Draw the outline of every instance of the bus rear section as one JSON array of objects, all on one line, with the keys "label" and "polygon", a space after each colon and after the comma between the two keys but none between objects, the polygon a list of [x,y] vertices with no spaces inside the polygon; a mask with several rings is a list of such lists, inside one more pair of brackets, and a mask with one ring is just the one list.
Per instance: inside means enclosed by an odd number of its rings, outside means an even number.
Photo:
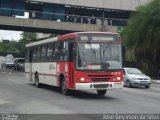
[{"label": "bus rear section", "polygon": [[[27,56],[31,56],[30,57],[27,62],[25,67],[29,67],[26,70],[27,76],[35,82],[35,84],[39,85],[39,83],[47,84],[60,87],[63,94],[69,94],[70,90],[97,90],[98,95],[105,95],[106,91],[112,89],[119,89],[123,88],[123,80],[122,63],[121,44],[121,40],[119,35],[114,33],[98,32],[81,32],[79,33],[73,33],[66,35],[60,36],[53,40],[44,40],[44,42],[40,42],[28,45],[28,47],[31,51],[27,53],[32,54]],[[45,56],[45,60],[34,61],[32,60],[34,55],[33,50],[36,46],[40,46],[39,51],[40,49],[40,58]],[[46,49],[48,49],[48,45],[51,45],[50,54],[52,56],[49,62],[49,58],[47,58],[48,52],[43,52],[43,46],[46,45]],[[52,76],[51,79],[46,79],[48,75]],[[36,75],[38,75],[38,84],[36,81]],[[61,45],[58,50],[54,49],[58,47],[60,43]],[[37,67],[43,64],[46,67]],[[49,73],[47,73],[47,69],[51,69]],[[59,54],[55,54],[56,51]]]}]

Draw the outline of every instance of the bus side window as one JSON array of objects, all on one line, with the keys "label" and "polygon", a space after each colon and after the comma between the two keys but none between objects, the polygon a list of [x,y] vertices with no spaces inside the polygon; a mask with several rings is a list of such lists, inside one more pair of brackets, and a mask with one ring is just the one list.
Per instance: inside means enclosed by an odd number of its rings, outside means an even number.
[{"label": "bus side window", "polygon": [[67,61],[67,52],[68,46],[67,42],[60,42],[58,46],[59,56],[59,60],[62,61]]},{"label": "bus side window", "polygon": [[54,57],[55,62],[56,61],[60,61],[61,54],[60,53],[61,50],[63,46],[61,46],[61,42],[56,42],[55,44]]},{"label": "bus side window", "polygon": [[52,57],[53,61],[56,61],[56,51],[57,51],[56,47],[56,43],[53,43],[53,44],[52,48],[53,46]]},{"label": "bus side window", "polygon": [[53,44],[48,44],[47,53],[47,60],[50,61],[52,60],[53,48]]},{"label": "bus side window", "polygon": [[69,47],[68,49],[69,45],[68,44],[70,43],[67,42],[63,42],[63,49],[61,51],[61,56],[63,61],[68,61],[68,55]]},{"label": "bus side window", "polygon": [[29,49],[27,52],[27,56],[28,56],[26,60],[26,62],[32,62],[33,60],[33,50]]},{"label": "bus side window", "polygon": [[32,52],[33,52],[32,55],[32,61],[35,62],[36,60],[36,47],[35,47]]},{"label": "bus side window", "polygon": [[46,57],[47,49],[47,45],[42,45],[41,57],[41,61],[46,61]]},{"label": "bus side window", "polygon": [[38,46],[36,50],[36,62],[40,62],[41,60],[41,46]]}]

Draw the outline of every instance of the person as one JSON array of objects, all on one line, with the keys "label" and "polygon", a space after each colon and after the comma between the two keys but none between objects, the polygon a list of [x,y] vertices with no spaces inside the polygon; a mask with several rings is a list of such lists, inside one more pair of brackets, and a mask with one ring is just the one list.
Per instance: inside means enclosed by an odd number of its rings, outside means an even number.
[{"label": "person", "polygon": [[73,15],[69,15],[68,20],[70,22],[74,22],[75,20],[75,16]]},{"label": "person", "polygon": [[77,16],[76,23],[81,23],[81,17],[79,16]]},{"label": "person", "polygon": [[93,15],[90,21],[90,24],[96,24],[97,22],[95,17]]},{"label": "person", "polygon": [[84,23],[88,24],[89,21],[87,17],[83,17],[82,19],[82,23]]}]

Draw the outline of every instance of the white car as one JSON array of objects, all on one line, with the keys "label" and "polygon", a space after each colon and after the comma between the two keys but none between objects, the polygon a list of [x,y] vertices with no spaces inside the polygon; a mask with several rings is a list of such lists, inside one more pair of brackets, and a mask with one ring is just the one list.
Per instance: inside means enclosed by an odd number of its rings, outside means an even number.
[{"label": "white car", "polygon": [[142,73],[139,69],[135,68],[123,68],[124,74],[124,85],[126,85],[128,87],[133,87],[144,86],[145,88],[149,88],[151,84],[151,78],[148,76]]}]

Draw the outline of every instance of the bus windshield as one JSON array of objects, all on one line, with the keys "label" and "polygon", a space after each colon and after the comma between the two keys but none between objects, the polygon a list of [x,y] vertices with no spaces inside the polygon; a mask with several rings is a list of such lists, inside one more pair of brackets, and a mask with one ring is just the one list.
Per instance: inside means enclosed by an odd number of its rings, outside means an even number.
[{"label": "bus windshield", "polygon": [[103,70],[101,71],[112,69],[122,69],[121,52],[121,46],[120,44],[110,43],[93,43],[89,42],[91,43],[77,43],[77,53],[76,62],[76,66],[78,70]]}]

